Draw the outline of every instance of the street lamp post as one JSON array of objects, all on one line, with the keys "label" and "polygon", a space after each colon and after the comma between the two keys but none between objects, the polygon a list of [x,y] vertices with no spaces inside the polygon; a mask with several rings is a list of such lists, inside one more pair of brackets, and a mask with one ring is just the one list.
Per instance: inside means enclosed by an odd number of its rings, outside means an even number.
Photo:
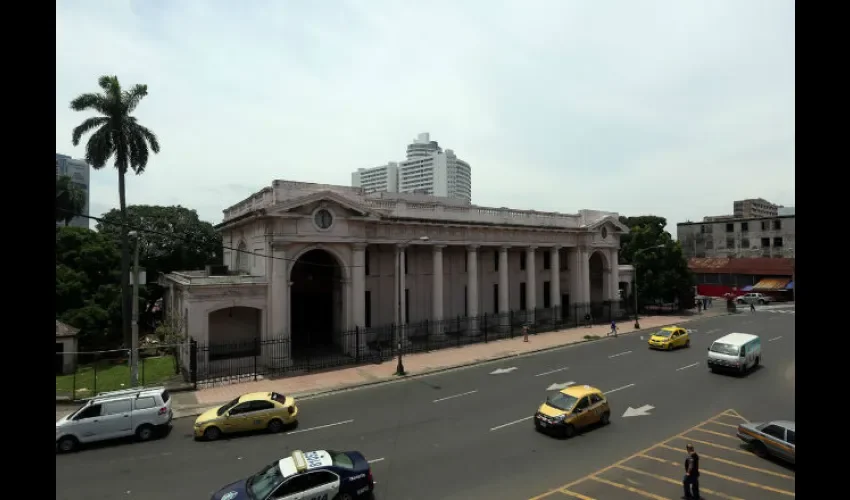
[{"label": "street lamp post", "polygon": [[632,259],[632,263],[634,271],[634,295],[635,317],[635,321],[634,326],[635,330],[639,330],[641,328],[640,326],[638,312],[638,289],[637,270],[636,257],[644,252],[657,249],[664,248],[663,244],[655,246],[637,250],[633,255]]},{"label": "street lamp post", "polygon": [[[401,329],[406,327],[406,319],[402,305],[402,299],[404,292],[402,278],[406,270],[401,252],[398,252],[396,267],[398,294],[397,304],[398,312],[398,326],[395,330],[398,356],[396,374],[403,377],[406,373],[403,363],[403,351],[402,347],[403,337],[400,333]],[[402,248],[409,243],[415,240],[423,241],[429,241],[429,236],[422,236],[408,240],[400,244]]]},{"label": "street lamp post", "polygon": [[132,274],[132,301],[131,339],[130,361],[131,375],[130,386],[135,388],[139,382],[139,331],[138,327],[139,315],[139,268],[140,238],[137,231],[130,231],[128,235],[135,240],[134,256]]}]

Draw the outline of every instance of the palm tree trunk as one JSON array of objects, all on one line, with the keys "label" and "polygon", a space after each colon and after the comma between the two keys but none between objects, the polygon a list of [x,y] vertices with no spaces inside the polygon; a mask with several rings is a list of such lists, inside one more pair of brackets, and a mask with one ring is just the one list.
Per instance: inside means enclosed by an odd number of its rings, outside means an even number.
[{"label": "palm tree trunk", "polygon": [[129,241],[126,212],[125,174],[126,168],[119,168],[119,199],[122,225],[120,235],[121,233],[121,302],[123,343],[126,348],[131,348],[131,314],[132,300],[129,280],[130,266]]}]

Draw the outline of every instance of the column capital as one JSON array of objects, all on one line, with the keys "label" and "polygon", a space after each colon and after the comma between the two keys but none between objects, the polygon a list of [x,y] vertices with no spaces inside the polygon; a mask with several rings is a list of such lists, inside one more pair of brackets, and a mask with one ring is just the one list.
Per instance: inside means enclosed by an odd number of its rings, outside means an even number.
[{"label": "column capital", "polygon": [[406,249],[408,245],[405,243],[397,243],[396,245],[395,243],[395,249],[397,253]]},{"label": "column capital", "polygon": [[470,245],[466,245],[468,246],[466,247],[468,251],[473,252],[477,251],[480,247],[480,245],[474,244]]},{"label": "column capital", "polygon": [[434,244],[436,245],[432,245],[432,247],[434,250],[435,251],[442,251],[448,245],[442,244]]},{"label": "column capital", "polygon": [[357,251],[362,251],[366,249],[368,245],[367,243],[358,242],[352,244],[353,249]]},{"label": "column capital", "polygon": [[564,249],[563,245],[555,245],[550,248],[551,250],[556,252],[561,250],[563,247]]},{"label": "column capital", "polygon": [[501,252],[506,252],[510,250],[513,247],[510,245],[502,245],[498,247]]},{"label": "column capital", "polygon": [[538,246],[534,245],[530,245],[526,247],[526,251],[528,252],[532,252],[537,250],[538,248]]}]

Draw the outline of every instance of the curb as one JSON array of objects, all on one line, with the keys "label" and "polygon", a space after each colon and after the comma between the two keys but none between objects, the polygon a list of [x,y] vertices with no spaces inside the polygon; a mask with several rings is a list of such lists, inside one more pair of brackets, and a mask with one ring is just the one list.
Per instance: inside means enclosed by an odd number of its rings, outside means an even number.
[{"label": "curb", "polygon": [[[293,393],[292,397],[296,399],[307,400],[356,390],[397,383],[409,380],[416,379],[493,362],[498,362],[508,359],[524,357],[571,347],[585,343],[609,340],[611,337],[601,337],[594,339],[581,339],[570,343],[536,349],[520,353],[508,354],[493,358],[481,359],[453,366],[437,368],[414,374],[410,374],[393,378],[342,386],[331,389],[300,393]],[[208,409],[225,402],[221,402],[190,409],[184,414],[176,415],[179,410],[175,410],[175,415],[172,419],[180,419],[199,415]],[[663,324],[652,328],[659,328],[687,323],[700,319],[698,317],[685,321]],[[624,336],[649,330],[645,328],[640,330],[634,330],[630,332],[622,333],[618,336]],[[709,317],[712,318],[733,315],[734,313],[726,312]]]}]

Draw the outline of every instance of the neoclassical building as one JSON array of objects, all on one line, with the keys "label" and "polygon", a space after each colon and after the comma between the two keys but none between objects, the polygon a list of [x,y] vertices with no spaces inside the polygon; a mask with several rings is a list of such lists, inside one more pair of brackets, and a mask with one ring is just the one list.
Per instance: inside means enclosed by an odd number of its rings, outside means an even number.
[{"label": "neoclassical building", "polygon": [[[224,210],[224,221],[217,226],[223,237],[225,273],[220,270],[174,272],[159,278],[166,291],[164,302],[168,314],[180,316],[189,335],[200,343],[221,345],[246,343],[256,339],[289,339],[287,350],[296,351],[303,343],[332,345],[347,353],[355,347],[340,333],[358,329],[368,334],[358,337],[367,342],[369,333],[379,327],[428,321],[437,326],[442,320],[550,308],[574,314],[577,308],[607,301],[619,303],[620,291],[630,281],[631,267],[617,265],[620,235],[628,231],[615,213],[590,210],[569,214],[477,206],[454,200],[423,195],[378,193],[367,195],[359,188],[275,180],[270,186]],[[296,352],[276,353],[269,362],[286,363]]]}]

